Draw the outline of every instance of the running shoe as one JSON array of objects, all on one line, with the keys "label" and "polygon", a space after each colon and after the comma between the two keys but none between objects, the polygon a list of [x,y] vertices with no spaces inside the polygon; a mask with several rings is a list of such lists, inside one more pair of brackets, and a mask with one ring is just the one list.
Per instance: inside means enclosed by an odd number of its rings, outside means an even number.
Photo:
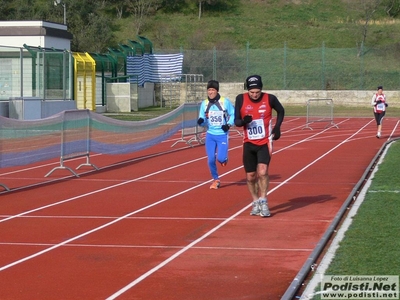
[{"label": "running shoe", "polygon": [[221,162],[221,166],[224,167],[227,165],[228,160],[223,161],[225,162]]},{"label": "running shoe", "polygon": [[379,131],[376,136],[378,138],[382,137],[381,136],[381,133]]},{"label": "running shoe", "polygon": [[270,212],[268,207],[267,200],[265,199],[261,199],[259,200],[260,212],[260,216],[263,217],[268,217],[270,216]]},{"label": "running shoe", "polygon": [[250,215],[260,215],[260,205],[259,200],[257,200],[253,202],[252,205],[252,212],[251,210]]},{"label": "running shoe", "polygon": [[220,180],[214,180],[210,187],[210,189],[218,189],[220,186]]}]

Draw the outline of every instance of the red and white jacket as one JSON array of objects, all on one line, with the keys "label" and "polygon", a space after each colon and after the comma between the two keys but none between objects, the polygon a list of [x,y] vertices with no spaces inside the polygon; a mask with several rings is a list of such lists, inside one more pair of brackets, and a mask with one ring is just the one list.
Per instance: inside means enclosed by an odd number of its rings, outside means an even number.
[{"label": "red and white jacket", "polygon": [[244,132],[244,142],[250,142],[256,145],[261,145],[268,144],[272,138],[271,134],[272,126],[272,109],[269,102],[269,95],[265,93],[263,94],[263,98],[257,103],[251,101],[247,93],[243,95],[243,104],[241,108],[241,116],[252,115],[253,121],[246,125],[246,129]]},{"label": "red and white jacket", "polygon": [[373,106],[374,112],[375,113],[380,113],[385,111],[386,109],[387,104],[386,101],[386,97],[383,93],[381,94],[375,93],[377,94],[374,94],[371,101],[371,105]]}]

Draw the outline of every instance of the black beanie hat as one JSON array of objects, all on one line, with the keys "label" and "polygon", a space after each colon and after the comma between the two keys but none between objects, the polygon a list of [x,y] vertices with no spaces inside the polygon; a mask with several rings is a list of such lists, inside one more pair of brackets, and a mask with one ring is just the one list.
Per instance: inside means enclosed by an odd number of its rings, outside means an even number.
[{"label": "black beanie hat", "polygon": [[378,89],[383,89],[383,86],[378,86],[377,89],[380,90]]},{"label": "black beanie hat", "polygon": [[207,84],[207,91],[209,88],[213,88],[217,90],[218,92],[219,90],[219,82],[215,80],[210,80]]},{"label": "black beanie hat", "polygon": [[248,77],[247,76],[246,82],[246,86],[247,90],[256,89],[262,89],[263,85],[262,81],[261,76],[257,75],[253,75]]}]

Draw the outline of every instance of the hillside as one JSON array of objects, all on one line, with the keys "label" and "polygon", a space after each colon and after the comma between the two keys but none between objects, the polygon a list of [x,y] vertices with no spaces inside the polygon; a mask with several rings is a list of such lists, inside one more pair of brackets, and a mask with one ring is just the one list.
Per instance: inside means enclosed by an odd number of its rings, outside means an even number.
[{"label": "hillside", "polygon": [[[248,42],[251,49],[282,48],[285,42],[288,48],[301,49],[319,47],[324,43],[326,47],[335,48],[350,48],[359,47],[363,40],[363,30],[367,28],[364,46],[372,47],[390,45],[400,41],[400,20],[388,16],[385,12],[385,7],[380,7],[368,21],[368,26],[364,27],[367,14],[371,13],[359,1],[339,0],[324,1],[318,0],[243,0],[235,9],[227,11],[204,11],[199,19],[198,13],[185,14],[181,13],[166,13],[161,10],[146,19],[144,25],[139,33],[151,40],[155,49],[195,49],[199,50],[212,49],[215,45],[216,49],[243,49]],[[132,32],[132,18],[116,20],[118,30],[114,32],[116,36],[116,40],[123,44],[127,39],[133,39],[136,34]]]}]

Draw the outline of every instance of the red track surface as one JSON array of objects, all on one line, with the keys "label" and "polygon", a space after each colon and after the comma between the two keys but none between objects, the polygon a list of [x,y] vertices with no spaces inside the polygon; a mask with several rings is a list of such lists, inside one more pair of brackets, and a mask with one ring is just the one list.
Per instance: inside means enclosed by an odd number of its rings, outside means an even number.
[{"label": "red track surface", "polygon": [[[376,125],[371,118],[335,119],[340,128],[324,129],[324,123],[317,124],[315,130],[304,129],[305,118],[286,118],[282,130],[282,138],[276,142],[270,171],[271,179],[269,201],[272,217],[262,218],[249,215],[251,200],[244,180],[245,175],[241,165],[241,138],[232,132],[230,143],[230,159],[227,167],[220,168],[222,187],[218,190],[209,190],[210,178],[203,145],[189,148],[183,142],[172,148],[173,140],[139,153],[121,156],[93,155],[90,161],[101,169],[78,169],[79,179],[64,170],[57,170],[48,177],[44,177],[57,163],[30,166],[23,170],[1,169],[0,182],[7,185],[13,191],[0,193],[0,299],[220,299],[280,299],[300,269],[377,152],[388,138],[400,136],[398,119],[386,118],[384,122],[384,136],[380,140],[375,138]],[[65,165],[75,167],[83,162],[70,160]]]}]

